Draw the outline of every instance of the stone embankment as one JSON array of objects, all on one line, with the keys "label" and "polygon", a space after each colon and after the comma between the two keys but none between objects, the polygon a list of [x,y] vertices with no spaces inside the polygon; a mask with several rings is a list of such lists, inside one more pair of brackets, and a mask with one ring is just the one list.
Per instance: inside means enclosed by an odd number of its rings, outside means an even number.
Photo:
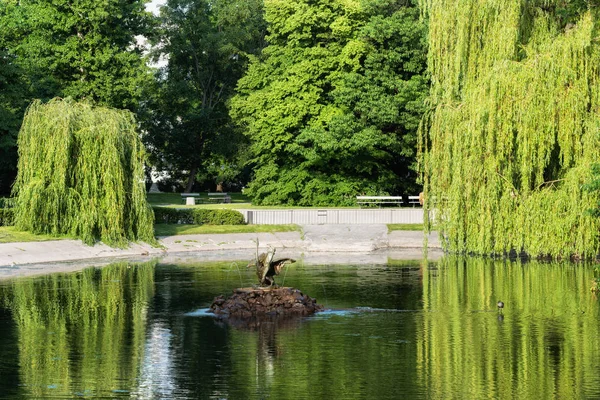
[{"label": "stone embankment", "polygon": [[[112,248],[101,243],[93,246],[88,246],[77,240],[65,240],[23,243],[0,243],[0,279],[28,275],[79,270],[87,266],[105,264],[120,258],[124,258],[139,261],[157,257],[168,258],[175,262],[189,258],[215,261],[222,260],[234,261],[254,257],[258,240],[261,251],[269,246],[276,248],[279,255],[293,258],[314,259],[315,264],[329,253],[328,260],[335,260],[341,263],[371,263],[374,257],[383,262],[388,258],[421,259],[424,248],[424,234],[419,231],[388,231],[386,224],[360,225],[304,225],[301,232],[290,232],[184,235],[159,238],[160,247],[155,247],[142,243],[135,243],[125,249]],[[429,256],[439,256],[441,252],[440,244],[436,233],[432,233],[428,239]],[[390,256],[381,252],[401,253]],[[335,257],[331,258],[333,252]]]}]

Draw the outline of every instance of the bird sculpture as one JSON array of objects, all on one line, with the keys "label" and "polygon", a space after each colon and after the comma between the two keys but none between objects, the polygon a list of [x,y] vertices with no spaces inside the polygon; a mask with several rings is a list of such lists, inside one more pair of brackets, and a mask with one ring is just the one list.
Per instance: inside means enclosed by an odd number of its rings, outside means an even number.
[{"label": "bird sculpture", "polygon": [[273,260],[276,250],[270,247],[268,252],[257,255],[255,262],[248,263],[248,267],[256,267],[256,272],[259,282],[259,287],[270,287],[275,286],[274,276],[279,275],[284,265],[295,262],[296,260],[289,258],[277,259],[279,260]]}]

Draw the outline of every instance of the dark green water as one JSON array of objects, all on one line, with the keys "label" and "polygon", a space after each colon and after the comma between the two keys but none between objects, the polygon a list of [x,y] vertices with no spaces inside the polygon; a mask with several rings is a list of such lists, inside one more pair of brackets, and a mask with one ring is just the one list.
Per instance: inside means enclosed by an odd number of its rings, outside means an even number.
[{"label": "dark green water", "polygon": [[[251,329],[234,328],[205,315],[204,310],[216,296],[253,282],[251,271],[240,271],[229,262],[188,265],[142,264],[115,264],[101,269],[0,282],[0,398],[37,398],[242,399],[395,399],[399,398],[466,399],[563,399],[600,398],[600,317],[598,301],[589,291],[594,274],[593,266],[567,264],[509,263],[449,257],[436,263],[396,261],[388,265],[338,266],[290,266],[284,284],[298,288],[333,310],[300,320],[270,322]],[[501,299],[507,305],[500,316],[495,303]]]}]

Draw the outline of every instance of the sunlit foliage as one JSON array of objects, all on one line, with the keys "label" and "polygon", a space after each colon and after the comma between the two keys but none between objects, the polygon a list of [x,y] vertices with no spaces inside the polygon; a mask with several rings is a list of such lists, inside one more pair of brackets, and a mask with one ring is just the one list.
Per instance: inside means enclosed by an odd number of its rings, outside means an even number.
[{"label": "sunlit foliage", "polygon": [[144,151],[136,129],[136,123],[131,113],[67,100],[55,99],[46,104],[36,101],[29,107],[18,138],[19,154],[18,174],[13,193],[16,197],[14,218],[17,228],[39,234],[67,234],[78,237],[89,244],[99,239],[110,245],[126,245],[128,240],[141,240],[153,242],[153,213],[146,200],[143,169]]},{"label": "sunlit foliage", "polygon": [[449,251],[502,254],[514,250],[537,255],[590,257],[597,255],[599,223],[587,210],[596,205],[597,194],[583,190],[583,185],[590,179],[591,165],[600,157],[600,97],[596,10],[583,1],[472,0],[463,2],[422,0],[430,28],[429,66],[432,76],[431,111],[425,121],[421,136],[423,176],[428,209],[434,209]]},{"label": "sunlit foliage", "polygon": [[34,99],[48,100],[56,96],[92,100],[102,105],[133,110],[138,106],[142,89],[151,77],[143,55],[141,43],[138,38],[152,31],[152,17],[145,9],[146,0],[79,0],[75,1],[59,0],[1,0],[0,8],[0,194],[9,194],[17,172],[17,137],[26,107]]},{"label": "sunlit foliage", "polygon": [[238,83],[238,95],[231,101],[231,113],[250,140],[254,177],[246,192],[255,204],[324,205],[354,205],[356,194],[400,194],[417,191],[415,165],[416,132],[423,110],[428,84],[425,74],[425,26],[419,19],[419,12],[413,1],[371,0],[345,1],[338,0],[296,1],[265,0],[265,18],[268,24],[267,46],[260,57],[253,57],[247,73]]}]

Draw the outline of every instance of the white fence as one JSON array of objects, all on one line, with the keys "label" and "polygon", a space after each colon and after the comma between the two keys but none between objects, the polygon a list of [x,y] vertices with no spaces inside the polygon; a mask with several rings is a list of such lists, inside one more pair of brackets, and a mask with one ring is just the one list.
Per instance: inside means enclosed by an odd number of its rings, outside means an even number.
[{"label": "white fence", "polygon": [[244,214],[245,221],[249,224],[295,224],[304,225],[327,224],[396,224],[394,223],[416,224],[423,223],[423,208],[404,209],[392,208],[385,208],[383,209],[299,209],[275,210],[238,210]]}]

